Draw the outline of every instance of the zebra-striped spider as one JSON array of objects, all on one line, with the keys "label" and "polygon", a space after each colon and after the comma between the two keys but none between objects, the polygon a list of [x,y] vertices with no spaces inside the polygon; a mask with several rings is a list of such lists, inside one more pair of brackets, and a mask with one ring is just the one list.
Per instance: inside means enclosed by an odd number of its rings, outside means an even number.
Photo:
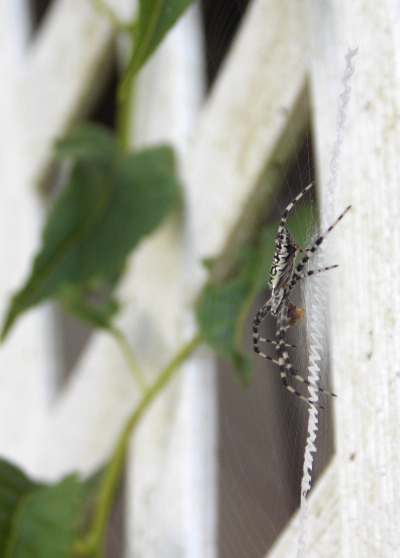
[{"label": "zebra-striped spider", "polygon": [[[337,267],[336,265],[309,271],[303,271],[306,264],[328,234],[337,224],[351,207],[347,207],[337,219],[314,243],[309,249],[301,249],[285,226],[289,211],[305,194],[314,184],[309,184],[286,208],[282,214],[275,242],[276,248],[270,272],[269,285],[271,292],[271,297],[258,312],[253,323],[253,337],[254,351],[263,357],[273,362],[279,366],[281,379],[287,389],[308,403],[320,408],[324,408],[305,397],[288,383],[287,373],[303,383],[311,386],[328,395],[335,396],[335,394],[313,384],[299,375],[292,365],[286,348],[292,346],[286,343],[286,330],[296,324],[301,320],[304,310],[298,307],[288,299],[292,290],[301,279]],[[259,326],[269,313],[277,319],[276,342],[259,337]],[[263,353],[259,347],[259,342],[276,344],[277,360]],[[295,268],[295,262],[296,256],[301,252],[305,253]]]}]

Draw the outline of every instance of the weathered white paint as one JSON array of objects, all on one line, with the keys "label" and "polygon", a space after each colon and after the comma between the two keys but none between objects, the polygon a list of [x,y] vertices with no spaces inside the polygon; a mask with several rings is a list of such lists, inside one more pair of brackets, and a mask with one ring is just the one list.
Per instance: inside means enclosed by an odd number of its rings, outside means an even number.
[{"label": "weathered white paint", "polygon": [[341,396],[337,406],[337,443],[342,529],[342,555],[346,557],[379,556],[383,558],[400,555],[399,508],[397,504],[400,487],[399,453],[400,441],[400,340],[400,324],[398,317],[400,306],[398,245],[400,238],[400,165],[398,155],[400,147],[400,84],[398,18],[398,3],[388,0],[372,5],[365,2],[340,3],[341,23],[336,49],[345,43],[359,46],[356,72],[353,77],[351,102],[342,159],[341,180],[337,198],[338,207],[353,203],[353,210],[343,226],[337,252],[340,268],[334,293],[332,327],[333,364],[335,372],[335,381]]},{"label": "weathered white paint", "polygon": [[[336,426],[336,454],[310,499],[306,557],[339,556],[345,558],[378,556],[384,558],[400,555],[399,510],[397,503],[399,491],[399,463],[400,375],[399,348],[400,330],[398,317],[399,299],[399,257],[400,168],[398,155],[400,138],[398,4],[390,0],[374,3],[360,1],[346,2],[337,1],[323,2],[311,1],[311,62],[312,103],[316,128],[318,167],[322,186],[327,182],[344,56],[349,48],[359,47],[341,159],[336,204],[336,213],[350,203],[353,207],[334,239],[334,260],[341,265],[334,275],[331,321],[333,382],[339,397],[335,404]],[[299,527],[295,518],[269,556],[284,557],[295,555]]]},{"label": "weathered white paint", "polygon": [[63,135],[83,112],[99,89],[94,84],[101,82],[101,72],[106,62],[112,36],[111,23],[95,9],[92,1],[70,0],[58,0],[52,3],[44,21],[29,47],[21,71],[20,109],[24,125],[22,140],[30,171],[29,180],[35,181],[41,178],[49,162],[50,149],[55,139]]},{"label": "weathered white paint", "polygon": [[[19,83],[29,30],[29,20],[25,1],[3,0],[0,4],[0,161],[1,204],[0,241],[1,276],[0,281],[0,314],[4,315],[9,296],[27,273],[30,259],[36,246],[41,220],[37,197],[27,180],[27,169],[31,163],[26,158],[21,141],[24,125],[21,115],[21,100],[19,94]],[[37,437],[43,423],[48,396],[47,345],[41,333],[45,327],[43,309],[29,313],[15,328],[0,350],[0,453],[29,468],[33,465],[37,444]]]},{"label": "weathered white paint", "polygon": [[293,155],[293,149],[306,127],[306,116],[302,93],[304,87],[306,43],[304,39],[304,15],[301,3],[258,0],[249,6],[231,51],[204,107],[186,164],[190,174],[188,185],[188,202],[190,229],[197,253],[204,257],[216,256],[228,249],[232,251],[250,235],[260,217],[265,219],[264,209],[283,179],[277,162],[288,162]]}]

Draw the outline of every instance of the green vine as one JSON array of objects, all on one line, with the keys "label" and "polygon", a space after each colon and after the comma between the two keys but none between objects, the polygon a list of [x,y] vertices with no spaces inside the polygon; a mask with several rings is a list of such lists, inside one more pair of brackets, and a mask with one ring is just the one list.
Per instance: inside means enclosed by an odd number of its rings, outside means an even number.
[{"label": "green vine", "polygon": [[[124,333],[113,325],[113,319],[120,306],[113,292],[123,272],[126,259],[142,238],[155,230],[179,199],[179,181],[172,147],[164,145],[131,152],[133,96],[137,73],[192,0],[139,0],[137,17],[127,25],[122,23],[115,12],[102,0],[91,0],[95,8],[110,20],[116,32],[128,32],[133,45],[117,97],[116,134],[98,125],[88,124],[76,128],[56,145],[55,156],[71,158],[73,164],[69,180],[57,199],[49,215],[43,232],[42,245],[33,262],[30,275],[25,284],[11,299],[1,334],[3,340],[20,315],[30,308],[49,298],[57,299],[65,310],[94,327],[108,331],[115,339],[139,389],[139,400],[128,419],[102,472],[89,482],[81,482],[76,475],[70,475],[56,484],[48,486],[35,483],[15,466],[0,459],[0,554],[19,558],[26,544],[38,558],[49,558],[49,549],[66,558],[73,552],[79,556],[101,558],[108,520],[132,434],[144,413],[200,342],[202,337],[198,333],[182,347],[151,383],[147,382]],[[87,515],[88,485],[92,492],[95,486],[95,499],[84,532],[76,539],[76,517]],[[32,530],[32,540],[24,540]]]},{"label": "green vine", "polygon": [[128,419],[103,474],[99,491],[97,503],[88,532],[83,539],[77,542],[75,550],[80,556],[91,556],[98,558],[102,557],[102,550],[107,521],[111,510],[113,499],[122,470],[132,432],[148,408],[182,364],[186,360],[201,341],[201,337],[197,334],[176,354],[168,364],[157,376],[153,384],[145,390],[139,402]]},{"label": "green vine", "polygon": [[130,370],[138,386],[143,393],[145,393],[147,389],[147,384],[143,374],[138,364],[135,356],[123,332],[117,328],[112,326],[109,331],[114,337],[120,348],[124,356]]}]

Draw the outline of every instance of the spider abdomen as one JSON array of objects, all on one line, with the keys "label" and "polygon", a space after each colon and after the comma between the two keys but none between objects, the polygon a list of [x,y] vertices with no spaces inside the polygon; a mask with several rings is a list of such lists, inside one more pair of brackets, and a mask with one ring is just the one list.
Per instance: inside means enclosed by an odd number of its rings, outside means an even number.
[{"label": "spider abdomen", "polygon": [[289,280],[292,276],[295,258],[299,249],[299,247],[288,230],[284,227],[278,231],[275,243],[276,243],[276,250],[270,272],[269,283],[269,287],[273,290],[278,290],[285,287]]}]

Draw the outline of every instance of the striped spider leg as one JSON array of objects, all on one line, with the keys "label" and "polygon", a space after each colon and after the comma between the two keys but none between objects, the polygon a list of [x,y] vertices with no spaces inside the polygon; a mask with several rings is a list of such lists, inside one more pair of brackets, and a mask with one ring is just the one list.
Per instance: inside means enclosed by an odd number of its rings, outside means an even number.
[{"label": "striped spider leg", "polygon": [[[305,397],[288,383],[287,375],[288,371],[295,379],[313,387],[323,393],[334,396],[334,394],[309,382],[296,371],[291,363],[287,349],[290,345],[286,343],[286,330],[295,325],[301,320],[304,310],[295,306],[289,299],[290,294],[297,282],[306,277],[335,268],[336,265],[309,271],[303,272],[304,267],[329,233],[351,207],[350,205],[323,234],[319,236],[311,247],[307,249],[300,249],[285,226],[288,214],[297,201],[301,199],[311,187],[311,183],[289,204],[282,214],[275,242],[276,248],[270,273],[269,284],[271,291],[271,297],[258,312],[253,323],[253,339],[254,351],[263,357],[273,362],[279,366],[281,379],[287,389],[308,403],[321,408],[323,407]],[[276,341],[267,340],[259,337],[259,326],[269,313],[277,319]],[[275,344],[278,359],[274,359],[263,353],[258,346],[261,341]],[[295,268],[295,259],[299,252],[306,253]]]},{"label": "striped spider leg", "polygon": [[348,206],[339,216],[333,224],[320,236],[316,240],[312,246],[308,249],[301,250],[301,252],[305,252],[306,254],[301,260],[293,272],[291,279],[288,285],[289,292],[293,289],[297,282],[303,278],[325,271],[338,267],[337,265],[333,265],[328,267],[322,268],[315,270],[310,270],[304,273],[300,273],[314,253],[318,248],[326,237],[339,222],[343,217],[349,210],[352,206]]}]

